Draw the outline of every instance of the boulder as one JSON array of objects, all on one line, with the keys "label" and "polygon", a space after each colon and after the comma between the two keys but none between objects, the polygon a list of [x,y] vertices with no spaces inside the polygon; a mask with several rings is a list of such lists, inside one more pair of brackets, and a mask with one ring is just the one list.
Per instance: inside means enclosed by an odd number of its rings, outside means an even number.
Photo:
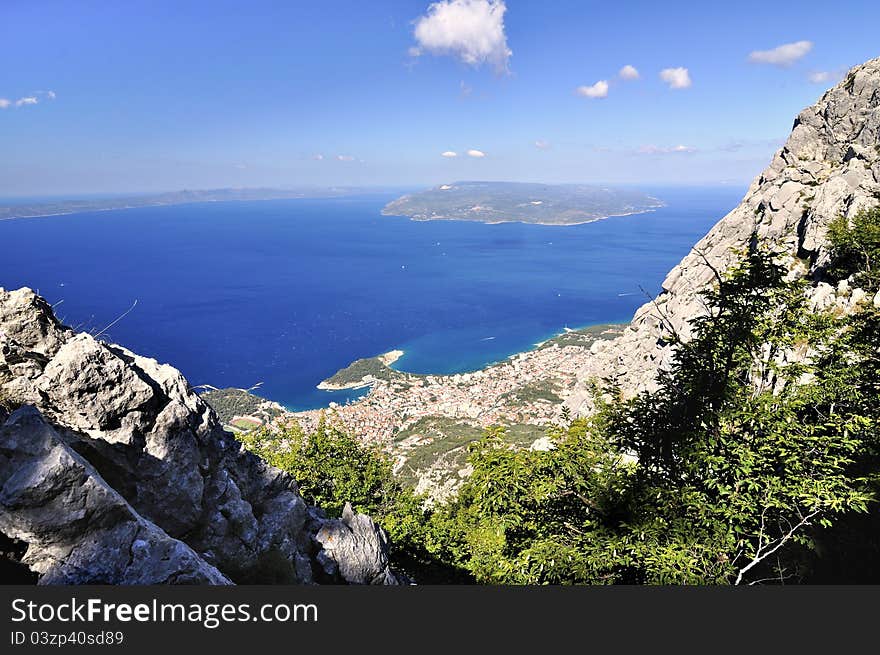
[{"label": "boulder", "polygon": [[[387,565],[387,541],[384,536],[353,541],[330,557],[314,537],[326,525],[338,525],[307,507],[293,478],[245,450],[175,368],[60,325],[47,302],[28,289],[0,292],[0,397],[33,407],[10,416],[2,467],[11,483],[0,531],[8,537],[29,534],[26,562],[46,582],[114,581],[135,584],[151,582],[315,582],[316,573],[322,581],[346,582],[345,572],[360,571],[366,575],[368,561],[383,562],[370,579],[395,581]],[[17,505],[17,500],[43,489],[41,478],[14,475],[16,467],[56,472],[52,489],[70,496],[70,504]],[[169,559],[167,577],[118,564],[126,552],[146,567],[155,557]],[[89,500],[99,499],[98,523],[73,519],[68,511],[80,501],[87,516],[92,516]],[[335,577],[328,576],[324,564],[331,559],[339,565]],[[72,572],[74,563],[86,572],[79,579]],[[352,524],[374,525],[367,516]],[[46,468],[53,457],[64,464]],[[115,540],[134,550],[114,546]]]},{"label": "boulder", "polygon": [[390,569],[387,552],[388,548],[387,537],[383,530],[372,521],[369,516],[355,513],[350,504],[346,504],[341,519],[327,520],[314,538],[322,547],[321,559],[325,572],[331,575],[337,572],[346,581],[352,584],[399,584],[400,580]]},{"label": "boulder", "polygon": [[39,574],[40,584],[230,584],[229,579],[201,558],[186,544],[169,536],[153,523],[139,515],[118,493],[107,484],[90,464],[64,443],[35,408],[25,407],[14,412],[0,428],[0,533],[29,544],[22,562]]}]

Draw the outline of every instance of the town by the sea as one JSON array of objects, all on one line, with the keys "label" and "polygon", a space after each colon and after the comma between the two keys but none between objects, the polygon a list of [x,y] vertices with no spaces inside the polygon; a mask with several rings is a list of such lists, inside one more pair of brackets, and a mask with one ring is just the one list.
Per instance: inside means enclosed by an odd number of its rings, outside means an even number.
[{"label": "town by the sea", "polygon": [[354,360],[398,349],[405,352],[393,367],[417,373],[453,373],[473,370],[527,349],[567,328],[628,321],[636,309],[659,290],[664,276],[708,229],[740,201],[744,187],[641,189],[667,203],[659,210],[572,226],[413,220],[380,215],[382,207],[397,196],[387,193],[334,198],[195,203],[0,221],[0,288],[30,287],[46,297],[66,324],[179,367],[193,385],[249,388],[259,384],[259,394],[299,411],[357,397],[366,390],[323,392],[315,386]]}]

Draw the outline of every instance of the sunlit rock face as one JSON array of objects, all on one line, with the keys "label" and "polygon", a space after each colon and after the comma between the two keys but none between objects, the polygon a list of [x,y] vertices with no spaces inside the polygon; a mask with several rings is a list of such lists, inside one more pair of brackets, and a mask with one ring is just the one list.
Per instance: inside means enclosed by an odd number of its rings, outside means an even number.
[{"label": "sunlit rock face", "polygon": [[[307,506],[292,478],[243,449],[176,369],[61,325],[46,302],[30,290],[0,291],[0,397],[7,408],[0,417],[0,533],[29,545],[21,561],[38,574],[41,583],[103,583],[116,584],[268,582],[392,582],[384,533],[365,516],[358,520],[373,526],[355,543],[329,554],[315,537],[326,525],[334,525],[318,509]],[[348,580],[345,572],[357,570],[357,580]],[[330,558],[337,564],[331,570],[325,565]]]},{"label": "sunlit rock face", "polygon": [[[775,154],[769,167],[754,180],[740,205],[721,219],[678,265],[669,272],[656,299],[639,308],[628,329],[617,339],[597,342],[593,347],[594,356],[578,375],[584,381],[616,376],[625,392],[630,394],[653,388],[657,369],[669,363],[673,349],[661,339],[674,331],[681,337],[689,338],[689,320],[705,311],[699,295],[713,283],[715,270],[724,271],[756,233],[762,243],[785,254],[792,276],[807,276],[814,284],[812,293],[821,295],[820,304],[852,308],[864,294],[863,290],[847,288],[829,290],[821,285],[823,268],[829,261],[825,236],[828,223],[839,215],[850,217],[860,210],[880,204],[880,57],[852,69],[842,82],[825,93],[816,104],[799,113],[786,144]],[[585,384],[566,399],[566,405],[575,413],[590,413],[593,398]]]}]

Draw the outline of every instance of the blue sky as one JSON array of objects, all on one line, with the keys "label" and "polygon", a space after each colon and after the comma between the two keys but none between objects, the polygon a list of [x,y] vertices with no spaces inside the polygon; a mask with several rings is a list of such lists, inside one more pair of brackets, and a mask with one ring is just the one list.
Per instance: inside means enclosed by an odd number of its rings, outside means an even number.
[{"label": "blue sky", "polygon": [[[234,186],[358,185],[426,185],[463,179],[642,184],[745,184],[761,170],[789,131],[796,112],[813,102],[851,66],[880,55],[880,2],[750,2],[722,3],[445,0],[435,4],[421,0],[307,2],[150,0],[58,2],[39,0],[1,0],[0,5],[0,196],[127,192]],[[639,79],[627,79],[619,73],[626,64],[635,68]]]}]

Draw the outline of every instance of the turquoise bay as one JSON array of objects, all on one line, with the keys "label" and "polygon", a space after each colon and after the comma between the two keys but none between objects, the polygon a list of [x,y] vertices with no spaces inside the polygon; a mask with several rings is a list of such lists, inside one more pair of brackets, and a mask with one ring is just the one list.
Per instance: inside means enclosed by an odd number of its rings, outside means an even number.
[{"label": "turquoise bay", "polygon": [[316,384],[353,360],[399,348],[407,353],[394,366],[414,372],[448,373],[472,370],[525,349],[567,327],[628,320],[648,293],[655,294],[666,273],[710,227],[741,199],[743,188],[668,188],[644,190],[668,203],[659,211],[568,227],[440,221],[422,222],[380,215],[381,207],[394,197],[378,194],[344,198],[210,203],[118,210],[0,222],[4,256],[0,263],[0,287],[31,286],[48,299],[68,325],[98,333],[137,301],[135,308],[102,336],[181,369],[193,385],[250,387],[262,381],[262,394],[295,409],[312,408],[354,396],[318,391]]}]

